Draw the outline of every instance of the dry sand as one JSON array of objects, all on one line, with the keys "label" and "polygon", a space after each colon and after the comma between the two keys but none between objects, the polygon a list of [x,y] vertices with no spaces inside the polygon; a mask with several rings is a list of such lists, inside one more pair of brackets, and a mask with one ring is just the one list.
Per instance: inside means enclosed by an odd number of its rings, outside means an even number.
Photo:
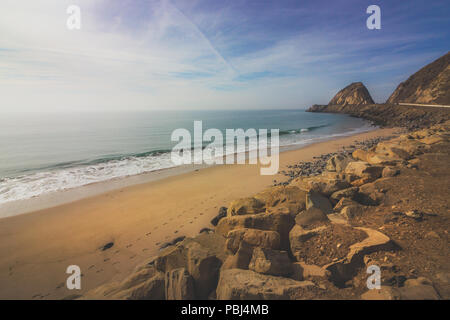
[{"label": "dry sand", "polygon": [[[284,181],[283,176],[261,176],[257,165],[225,165],[206,168],[136,185],[110,190],[88,198],[29,213],[0,219],[0,299],[58,299],[84,292],[108,281],[121,280],[139,264],[144,263],[157,253],[160,245],[179,236],[194,236],[204,227],[211,227],[209,222],[217,213],[219,208],[234,199],[251,195],[271,185],[273,180]],[[311,145],[295,150],[280,153],[280,171],[288,165],[311,160],[315,156],[335,151],[358,140],[394,134],[395,129],[381,129]],[[65,272],[69,265],[79,265],[83,274],[81,290],[68,290],[64,284],[68,276]],[[114,246],[104,252],[99,249],[108,242],[114,242]]]}]

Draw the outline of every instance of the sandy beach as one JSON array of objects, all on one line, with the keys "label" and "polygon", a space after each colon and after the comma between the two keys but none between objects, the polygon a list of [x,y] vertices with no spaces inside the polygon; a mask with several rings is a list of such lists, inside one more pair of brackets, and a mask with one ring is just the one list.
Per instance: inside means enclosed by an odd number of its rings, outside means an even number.
[{"label": "sandy beach", "polygon": [[[103,189],[96,186],[89,186],[78,192],[78,199],[67,204],[68,198],[52,199],[60,205],[35,211],[39,199],[34,201],[34,206],[24,204],[19,211],[34,211],[0,219],[0,299],[59,299],[72,295],[81,294],[101,284],[114,280],[120,280],[130,273],[136,266],[145,262],[157,253],[161,244],[179,236],[195,236],[203,227],[211,227],[210,222],[221,206],[227,206],[230,200],[251,195],[271,185],[274,179],[281,181],[286,178],[281,175],[261,176],[258,165],[224,165],[179,172],[175,175],[166,175],[162,170],[159,178],[142,183],[136,178],[125,184],[118,182],[103,184]],[[280,170],[284,169],[287,165],[310,160],[315,156],[335,151],[358,140],[393,134],[397,129],[378,129],[373,131],[309,145],[300,149],[282,152],[280,156]],[[67,290],[64,284],[68,276],[65,272],[69,265],[79,265],[83,274],[81,290]],[[99,248],[110,242],[115,243],[111,249],[103,251]]]}]

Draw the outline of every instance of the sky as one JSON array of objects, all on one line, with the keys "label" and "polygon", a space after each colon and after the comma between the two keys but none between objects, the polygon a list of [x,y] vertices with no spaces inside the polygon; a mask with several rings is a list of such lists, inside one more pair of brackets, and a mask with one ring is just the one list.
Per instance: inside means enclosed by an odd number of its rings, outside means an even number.
[{"label": "sky", "polygon": [[[0,6],[0,111],[12,112],[47,111],[103,111],[181,109],[278,109],[305,108],[315,103],[324,105],[341,89],[352,82],[363,81],[376,102],[383,103],[400,82],[421,68],[449,51],[450,37],[450,4],[448,0],[408,1],[343,0],[323,1],[280,0],[276,1],[209,0],[2,0]],[[381,30],[369,30],[366,26],[367,6],[377,4],[381,10]],[[77,4],[81,13],[81,30],[68,30],[66,23],[69,16],[67,7]]]}]

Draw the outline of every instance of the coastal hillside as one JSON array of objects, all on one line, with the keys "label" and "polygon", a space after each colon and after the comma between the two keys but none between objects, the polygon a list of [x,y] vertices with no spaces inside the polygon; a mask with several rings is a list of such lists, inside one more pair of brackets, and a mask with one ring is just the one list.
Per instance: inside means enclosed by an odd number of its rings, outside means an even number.
[{"label": "coastal hillside", "polygon": [[399,85],[389,98],[386,103],[416,103],[433,104],[450,105],[450,52],[419,70]]},{"label": "coastal hillside", "polygon": [[[450,108],[438,107],[426,107],[418,106],[398,105],[399,102],[420,103],[450,104],[450,53],[447,54],[423,68],[410,77],[407,81],[401,83],[385,104],[374,104],[367,90],[361,83],[353,83],[339,92],[330,102],[328,105],[313,105],[306,111],[311,112],[342,113],[369,120],[378,125],[392,127],[404,127],[412,130],[420,128],[424,128],[438,123],[442,123],[450,119]],[[358,93],[358,99],[352,99],[357,91]],[[363,95],[365,98],[364,102],[356,103],[362,100]],[[347,103],[352,100],[355,104]]]},{"label": "coastal hillside", "polygon": [[358,105],[375,104],[369,92],[362,82],[356,82],[349,85],[340,91],[333,97],[329,103],[329,105],[344,105],[342,106],[351,105]]}]

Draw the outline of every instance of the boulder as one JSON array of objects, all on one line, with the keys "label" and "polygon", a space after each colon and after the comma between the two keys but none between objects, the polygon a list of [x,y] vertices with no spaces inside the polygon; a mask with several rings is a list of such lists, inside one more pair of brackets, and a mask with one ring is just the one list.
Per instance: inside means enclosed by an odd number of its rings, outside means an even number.
[{"label": "boulder", "polygon": [[382,173],[382,171],[384,167],[382,166],[373,166],[368,163],[369,162],[361,161],[357,161],[353,162],[350,162],[347,166],[345,170],[347,174],[356,176],[361,177],[369,177],[374,180],[380,177]]},{"label": "boulder", "polygon": [[217,300],[283,300],[292,299],[299,295],[304,291],[314,287],[313,283],[309,281],[296,281],[292,279],[260,274],[250,270],[231,269],[222,271],[216,291]]},{"label": "boulder", "polygon": [[289,232],[295,222],[288,209],[283,207],[278,207],[276,208],[268,208],[266,213],[251,215],[227,217],[221,220],[216,228],[216,233],[225,236],[227,236],[230,231],[242,228],[250,228],[262,230],[275,231],[279,233],[280,237],[280,249],[287,249],[288,244]]},{"label": "boulder", "polygon": [[322,211],[323,213],[327,214],[332,213],[332,206],[329,200],[318,192],[311,191],[307,193],[306,198],[306,209],[313,208],[313,207],[318,209]]},{"label": "boulder", "polygon": [[271,275],[282,276],[287,276],[292,273],[292,269],[291,262],[286,251],[273,250],[269,249],[261,248],[254,248],[252,258],[249,265],[249,269],[259,273]]},{"label": "boulder", "polygon": [[246,198],[242,198],[231,202],[227,210],[227,215],[230,216],[240,215],[255,214],[260,213],[265,211],[264,205],[266,205],[262,201],[252,197],[248,197]]},{"label": "boulder", "polygon": [[225,207],[221,207],[219,210],[219,211],[218,215],[214,217],[211,221],[211,223],[213,226],[217,226],[218,222],[223,218],[227,216],[227,208]]},{"label": "boulder", "polygon": [[185,268],[194,280],[196,298],[205,299],[214,288],[217,283],[219,269],[225,257],[223,252],[224,242],[223,238],[215,234],[208,234],[204,233],[194,238],[188,238],[174,246],[167,249],[160,254],[155,260],[155,266],[157,270],[166,273],[174,269]]},{"label": "boulder", "polygon": [[341,211],[340,210],[340,214],[348,220],[350,220],[356,217],[361,216],[364,212],[365,207],[361,205],[357,204],[358,205],[351,205],[343,207]]},{"label": "boulder", "polygon": [[239,247],[241,242],[244,241],[248,244],[252,246],[273,249],[280,249],[280,236],[278,232],[274,231],[262,230],[245,228],[241,228],[230,231],[227,236],[226,247],[232,254],[236,253]]},{"label": "boulder", "polygon": [[392,177],[397,176],[400,172],[401,171],[397,168],[389,166],[388,166],[384,168],[382,172],[382,177]]},{"label": "boulder", "polygon": [[408,160],[416,155],[422,154],[427,145],[417,140],[411,139],[397,138],[391,140],[378,143],[375,149],[376,153],[398,160]]},{"label": "boulder", "polygon": [[221,270],[234,269],[236,268],[241,269],[248,269],[248,267],[252,257],[254,248],[243,241],[239,244],[239,247],[237,251],[234,255],[229,255],[224,262],[221,268]]},{"label": "boulder", "polygon": [[302,190],[309,192],[309,191],[313,191],[318,192],[326,196],[330,196],[333,193],[339,190],[350,187],[350,183],[342,179],[336,178],[330,178],[326,176],[314,176],[308,177],[297,178],[291,181],[290,184],[292,186],[296,186]]},{"label": "boulder", "polygon": [[269,207],[274,207],[281,206],[289,208],[291,214],[296,215],[300,211],[305,209],[305,198],[306,192],[297,187],[293,186],[274,186],[263,191],[255,195],[254,198],[258,199],[266,204],[266,208]]},{"label": "boulder", "polygon": [[135,286],[125,289],[119,288],[121,289],[110,296],[111,299],[141,300],[165,300],[165,278],[163,273],[159,272],[154,275],[154,276],[147,280]]},{"label": "boulder", "polygon": [[343,197],[338,202],[334,207],[333,210],[336,212],[340,212],[344,207],[354,205],[358,205],[358,203],[349,198]]},{"label": "boulder", "polygon": [[330,158],[327,162],[326,166],[326,170],[333,172],[343,172],[348,163],[352,160],[348,159],[350,158],[343,155],[338,154]]},{"label": "boulder", "polygon": [[368,183],[361,186],[360,185],[359,191],[355,198],[356,201],[362,204],[369,205],[376,205],[380,204],[383,200],[385,196],[383,192],[381,192],[376,183]]},{"label": "boulder", "polygon": [[330,200],[335,203],[339,202],[340,199],[345,198],[353,199],[357,193],[359,189],[358,187],[352,187],[348,188],[341,190],[335,192],[331,195]]},{"label": "boulder", "polygon": [[166,300],[191,300],[195,299],[195,294],[194,281],[192,277],[185,268],[178,268],[167,272],[165,276],[165,294]]},{"label": "boulder", "polygon": [[296,224],[301,226],[303,227],[307,227],[313,224],[315,224],[319,222],[329,222],[329,220],[326,214],[321,210],[317,208],[313,207],[301,212],[296,216],[295,220]]}]

